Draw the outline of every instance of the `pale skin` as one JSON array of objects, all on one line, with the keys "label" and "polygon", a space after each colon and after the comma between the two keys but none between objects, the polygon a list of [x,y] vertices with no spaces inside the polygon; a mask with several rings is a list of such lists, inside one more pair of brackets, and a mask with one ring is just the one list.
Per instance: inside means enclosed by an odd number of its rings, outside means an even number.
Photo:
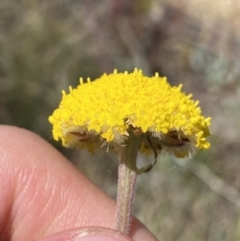
[{"label": "pale skin", "polygon": [[[0,126],[0,233],[0,240],[9,241],[28,241],[39,240],[48,235],[51,235],[64,230],[89,226],[96,226],[114,228],[115,212],[115,201],[113,200],[93,184],[78,170],[56,150],[42,138],[29,131],[15,127],[5,126]],[[137,219],[134,219],[131,230],[130,237],[137,241],[158,241]],[[66,236],[63,235],[57,239],[60,241],[66,241]],[[78,233],[77,228],[73,233]],[[68,230],[63,233],[68,234]]]}]

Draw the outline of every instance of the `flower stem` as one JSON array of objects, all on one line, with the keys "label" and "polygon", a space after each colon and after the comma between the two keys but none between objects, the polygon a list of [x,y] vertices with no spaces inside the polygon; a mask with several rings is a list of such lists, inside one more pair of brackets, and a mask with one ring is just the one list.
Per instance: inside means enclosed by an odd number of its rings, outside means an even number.
[{"label": "flower stem", "polygon": [[129,234],[132,217],[133,209],[133,200],[135,192],[136,180],[136,176],[137,176],[136,172],[132,170],[123,163],[119,165],[118,170],[118,188],[117,203],[116,216],[115,225],[115,229],[116,229],[123,233],[127,235]]},{"label": "flower stem", "polygon": [[116,214],[115,225],[115,229],[127,235],[128,235],[130,231],[130,227],[132,219],[133,211],[133,200],[135,192],[137,172],[138,170],[136,164],[137,159],[137,155],[139,148],[141,140],[140,136],[135,136],[134,134],[130,134],[129,138],[125,146],[118,147],[117,151],[119,159],[118,176],[118,186],[117,203]]}]

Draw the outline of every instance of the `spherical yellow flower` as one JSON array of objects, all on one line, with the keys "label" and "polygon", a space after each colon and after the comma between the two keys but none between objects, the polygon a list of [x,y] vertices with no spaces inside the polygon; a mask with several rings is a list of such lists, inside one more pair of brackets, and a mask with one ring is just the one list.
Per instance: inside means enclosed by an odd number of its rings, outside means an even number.
[{"label": "spherical yellow flower", "polygon": [[117,71],[109,75],[105,74],[99,78],[92,82],[88,79],[86,84],[80,78],[80,85],[73,89],[70,86],[70,93],[66,94],[63,90],[63,96],[60,105],[49,118],[50,123],[53,124],[53,136],[55,140],[61,139],[64,146],[74,146],[91,148],[96,143],[103,143],[111,146],[118,145],[123,145],[129,136],[130,132],[142,138],[142,150],[146,147],[151,147],[157,150],[165,149],[171,151],[177,156],[183,157],[193,153],[196,150],[207,149],[210,145],[206,138],[210,134],[208,128],[210,124],[210,118],[204,118],[201,114],[201,110],[198,106],[198,102],[191,99],[192,95],[185,95],[181,90],[182,85],[175,87],[170,86],[165,77],[161,77],[157,74],[153,77],[148,77],[144,76],[141,70],[135,69],[133,73],[117,73]]}]

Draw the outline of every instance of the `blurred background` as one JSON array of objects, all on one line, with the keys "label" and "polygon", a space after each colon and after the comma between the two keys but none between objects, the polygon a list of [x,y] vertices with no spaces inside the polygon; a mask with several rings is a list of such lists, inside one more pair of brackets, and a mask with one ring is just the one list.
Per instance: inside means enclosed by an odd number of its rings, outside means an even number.
[{"label": "blurred background", "polygon": [[[117,181],[117,161],[113,154],[100,150],[98,154],[93,156],[85,151],[67,150],[52,140],[48,117],[59,104],[62,89],[68,90],[68,86],[77,86],[80,77],[93,79],[100,76],[103,72],[111,73],[115,67],[120,71],[132,71],[134,67],[142,68],[145,74],[151,76],[157,71],[163,76],[167,76],[172,85],[183,83],[185,93],[193,93],[195,99],[199,99],[204,115],[212,117],[211,133],[211,149],[199,153],[189,162],[185,160],[175,160],[172,156],[163,155],[150,173],[139,176],[136,195],[135,215],[161,240],[168,241],[207,241],[231,241],[240,240],[240,174],[240,30],[240,2],[236,0],[209,1],[205,0],[134,0],[130,1],[126,0],[57,0],[53,1],[43,0],[0,0],[0,123],[19,126],[36,132],[57,148],[72,161],[97,185],[115,198]],[[143,158],[139,158],[144,162],[150,161]]]}]

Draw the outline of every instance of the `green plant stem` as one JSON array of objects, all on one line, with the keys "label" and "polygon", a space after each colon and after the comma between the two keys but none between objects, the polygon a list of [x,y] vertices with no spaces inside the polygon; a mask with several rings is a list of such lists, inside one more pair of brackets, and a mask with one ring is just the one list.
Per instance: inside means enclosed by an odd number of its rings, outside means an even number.
[{"label": "green plant stem", "polygon": [[124,164],[120,164],[118,170],[118,188],[117,205],[116,212],[115,229],[127,235],[129,234],[132,217],[133,211],[133,202],[135,190],[136,182],[136,176],[137,176],[136,172],[132,170]]},{"label": "green plant stem", "polygon": [[129,138],[125,146],[122,146],[117,148],[119,160],[118,175],[118,186],[117,203],[116,214],[115,225],[115,229],[127,235],[128,235],[130,231],[130,227],[132,219],[133,211],[133,200],[135,192],[136,183],[136,179],[138,170],[136,164],[137,159],[137,155],[139,148],[141,140],[140,136],[135,136],[134,134],[130,134]]}]

